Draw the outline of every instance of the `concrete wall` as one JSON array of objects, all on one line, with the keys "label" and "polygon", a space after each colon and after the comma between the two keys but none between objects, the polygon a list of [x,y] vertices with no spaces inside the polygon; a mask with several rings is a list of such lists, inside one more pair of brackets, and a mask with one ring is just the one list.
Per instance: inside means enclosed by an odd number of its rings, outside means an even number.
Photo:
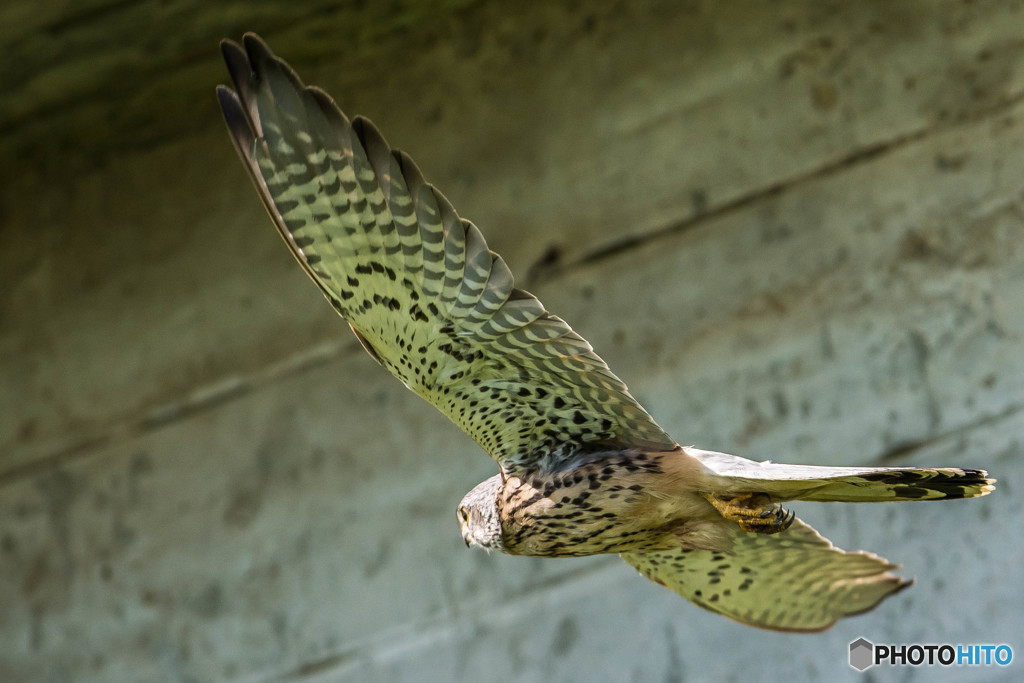
[{"label": "concrete wall", "polygon": [[[845,664],[848,642],[1009,643],[1024,658],[1020,482],[1024,425],[1024,9],[1019,2],[536,3],[516,10],[497,2],[374,4],[339,8],[330,3],[41,3],[16,0],[0,11],[0,52],[10,56],[0,102],[0,380],[0,680],[807,680],[863,678]],[[977,501],[869,506],[801,504],[797,512],[843,548],[867,548],[902,564],[916,587],[820,636],[773,634],[742,627],[675,598],[613,557],[545,561],[471,553],[462,546],[453,509],[464,492],[495,469],[470,440],[367,358],[281,245],[231,148],[214,105],[213,85],[225,81],[215,39],[257,29],[307,80],[325,86],[348,112],[368,114],[483,231],[528,288],[584,335],[679,442],[766,459],[806,463],[961,465],[986,468],[1001,481],[996,494]],[[951,680],[1019,679],[1017,661],[1011,669],[939,671]],[[908,670],[900,680],[931,678],[935,670]]]}]

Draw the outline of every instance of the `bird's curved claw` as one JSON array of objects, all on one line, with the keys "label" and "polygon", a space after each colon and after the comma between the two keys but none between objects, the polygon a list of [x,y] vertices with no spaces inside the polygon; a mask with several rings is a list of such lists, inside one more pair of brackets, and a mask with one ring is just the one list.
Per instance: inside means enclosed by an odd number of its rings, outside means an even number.
[{"label": "bird's curved claw", "polygon": [[774,534],[784,531],[790,527],[795,519],[795,513],[787,510],[780,505],[772,502],[771,497],[762,493],[751,493],[729,498],[718,497],[712,494],[704,494],[705,498],[714,506],[723,517],[737,523],[742,530],[762,534]]}]

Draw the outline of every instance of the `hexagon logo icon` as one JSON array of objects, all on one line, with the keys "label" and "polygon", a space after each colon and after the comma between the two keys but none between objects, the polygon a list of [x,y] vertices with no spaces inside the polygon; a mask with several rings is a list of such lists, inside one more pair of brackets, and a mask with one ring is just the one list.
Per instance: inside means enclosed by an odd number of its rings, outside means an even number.
[{"label": "hexagon logo icon", "polygon": [[874,647],[872,643],[862,637],[850,643],[849,648],[849,662],[850,666],[861,672],[873,665],[873,651]]}]

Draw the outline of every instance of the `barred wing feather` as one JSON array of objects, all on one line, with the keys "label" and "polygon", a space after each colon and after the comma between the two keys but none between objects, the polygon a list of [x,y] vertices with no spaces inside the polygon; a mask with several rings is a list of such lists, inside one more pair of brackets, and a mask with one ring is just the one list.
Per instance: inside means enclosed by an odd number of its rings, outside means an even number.
[{"label": "barred wing feather", "polygon": [[559,466],[562,460],[581,449],[623,448],[672,449],[676,444],[638,403],[587,342],[527,292],[514,287],[513,277],[502,258],[489,250],[478,228],[458,215],[443,195],[426,182],[408,155],[391,149],[370,121],[359,117],[350,122],[325,92],[308,86],[257,37],[248,33],[242,46],[227,40],[221,45],[236,91],[221,86],[217,93],[232,139],[282,237],[311,278],[373,356],[407,386],[451,418],[507,470]]}]

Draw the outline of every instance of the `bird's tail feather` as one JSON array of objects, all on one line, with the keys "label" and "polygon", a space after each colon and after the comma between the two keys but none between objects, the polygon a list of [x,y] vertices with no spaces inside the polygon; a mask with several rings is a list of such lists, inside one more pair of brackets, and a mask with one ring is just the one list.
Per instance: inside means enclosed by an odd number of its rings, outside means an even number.
[{"label": "bird's tail feather", "polygon": [[995,489],[995,479],[990,479],[985,470],[954,468],[869,467],[837,467],[798,465],[754,461],[728,454],[691,448],[682,449],[701,464],[712,489],[718,494],[766,493],[775,501],[802,500],[825,502],[883,502],[969,498],[986,495]]},{"label": "bird's tail feather", "polygon": [[969,498],[986,495],[993,490],[995,480],[988,478],[985,470],[950,468],[909,468],[874,472],[867,470],[860,474],[823,480],[821,486],[812,490],[800,498],[804,500],[827,502],[877,502],[956,499]]}]

